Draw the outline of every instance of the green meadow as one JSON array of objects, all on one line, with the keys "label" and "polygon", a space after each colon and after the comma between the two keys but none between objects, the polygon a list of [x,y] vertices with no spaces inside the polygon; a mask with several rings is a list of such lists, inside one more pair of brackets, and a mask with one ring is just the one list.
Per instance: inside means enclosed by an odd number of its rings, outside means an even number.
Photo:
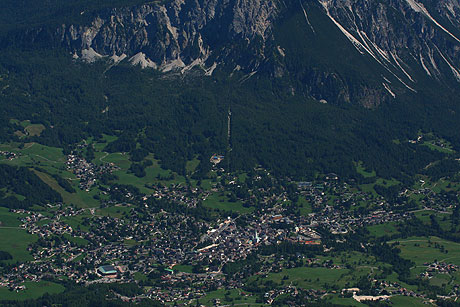
[{"label": "green meadow", "polygon": [[215,306],[214,301],[219,300],[221,304],[227,305],[250,306],[256,307],[257,306],[263,306],[265,305],[256,303],[256,298],[250,295],[239,289],[232,289],[230,290],[220,289],[208,293],[204,297],[199,299],[199,303],[206,306]]},{"label": "green meadow", "polygon": [[403,240],[399,240],[398,248],[401,248],[401,257],[411,260],[415,262],[416,266],[420,266],[427,262],[430,263],[435,261],[455,264],[460,266],[460,243],[449,241],[435,237],[412,237]]},{"label": "green meadow", "polygon": [[38,240],[38,238],[36,235],[28,234],[25,230],[21,229],[7,228],[0,228],[0,250],[5,251],[9,253],[13,256],[13,259],[4,261],[8,263],[22,262],[26,261],[33,260],[32,256],[30,254],[27,250],[28,245]]},{"label": "green meadow", "polygon": [[369,226],[367,228],[369,231],[370,235],[375,237],[390,236],[396,234],[400,233],[399,232],[396,227],[397,223],[395,222],[391,222],[387,223]]},{"label": "green meadow", "polygon": [[315,268],[307,267],[298,267],[300,268],[284,269],[278,273],[269,273],[267,277],[259,280],[261,283],[269,280],[279,284],[287,285],[292,284],[305,289],[327,289],[330,287],[335,287],[338,289],[342,289],[346,283],[352,280],[354,275],[347,269],[332,269],[320,267]]},{"label": "green meadow", "polygon": [[237,212],[245,214],[254,211],[254,207],[245,208],[242,204],[242,203],[238,201],[236,202],[230,202],[226,196],[221,196],[216,193],[211,193],[203,203],[204,206],[209,208],[216,209],[224,211],[230,211]]},{"label": "green meadow", "polygon": [[3,227],[16,227],[20,226],[21,223],[19,219],[23,215],[11,212],[10,213],[8,208],[0,207],[0,228]]},{"label": "green meadow", "polygon": [[61,285],[47,281],[41,281],[39,282],[25,282],[26,289],[22,291],[17,292],[11,291],[3,287],[0,287],[0,300],[19,300],[21,301],[29,299],[35,299],[40,297],[44,295],[45,293],[54,294],[63,292],[66,289]]}]

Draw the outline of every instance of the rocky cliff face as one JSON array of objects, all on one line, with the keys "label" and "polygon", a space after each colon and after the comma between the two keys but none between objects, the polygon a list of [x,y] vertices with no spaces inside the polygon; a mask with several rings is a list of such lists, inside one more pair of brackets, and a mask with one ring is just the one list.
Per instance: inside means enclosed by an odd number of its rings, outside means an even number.
[{"label": "rocky cliff face", "polygon": [[[242,82],[260,70],[275,78],[288,78],[292,84],[288,88],[293,93],[301,92],[319,100],[339,102],[358,102],[368,107],[373,107],[407,92],[416,93],[426,80],[455,87],[460,84],[460,0],[388,0],[382,1],[348,0],[173,0],[123,8],[116,8],[99,12],[90,24],[63,24],[53,32],[54,39],[67,48],[78,57],[90,62],[104,56],[116,62],[126,59],[135,65],[155,68],[164,72],[177,71],[184,73],[199,66],[205,74],[211,75],[216,67],[226,67],[229,74],[236,70],[243,70],[246,75]],[[321,43],[328,39],[339,40],[324,29],[331,26],[348,44],[341,47],[352,53],[352,58],[365,63],[366,74],[374,74],[372,78],[351,77],[347,69],[337,69],[332,59],[324,65],[318,65],[313,61],[302,67],[294,73],[288,63],[303,57],[302,53],[294,53],[282,43],[276,30],[283,18],[300,17],[308,33],[293,35],[293,40],[310,40],[316,42],[303,49],[329,49],[329,45]],[[336,54],[324,50],[334,58],[341,58],[344,50],[336,50]],[[351,74],[360,75],[359,67]],[[327,20],[327,27],[320,20]]]},{"label": "rocky cliff face", "polygon": [[460,20],[457,15],[460,11],[459,0],[427,1],[424,5],[421,1],[411,0],[368,1],[362,0],[321,0],[320,2],[329,17],[350,41],[360,54],[371,56],[377,63],[399,79],[409,89],[416,87],[417,80],[416,75],[421,69],[428,76],[437,80],[442,80],[452,77],[460,82],[460,75],[458,70],[460,43]]},{"label": "rocky cliff face", "polygon": [[[265,41],[269,35],[269,29],[276,16],[277,8],[274,1],[254,0],[227,0],[223,1],[215,0],[173,0],[164,4],[153,3],[135,7],[113,9],[99,14],[90,25],[68,25],[64,24],[56,31],[56,35],[63,44],[70,48],[77,55],[91,61],[101,56],[112,56],[116,61],[128,57],[133,64],[139,64],[145,67],[153,67],[158,68],[165,72],[175,69],[189,70],[194,66],[201,65],[209,70],[214,67],[214,61],[219,62],[233,61],[238,62],[237,58],[225,58],[225,56],[236,42],[250,45],[256,41]],[[256,57],[263,52],[260,48],[257,53],[252,54]],[[209,60],[208,65],[204,64]]]}]

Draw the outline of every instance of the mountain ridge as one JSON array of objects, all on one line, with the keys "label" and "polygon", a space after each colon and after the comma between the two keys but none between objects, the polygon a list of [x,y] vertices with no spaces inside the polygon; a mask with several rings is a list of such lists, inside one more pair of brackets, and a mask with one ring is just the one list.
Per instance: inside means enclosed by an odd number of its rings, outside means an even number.
[{"label": "mountain ridge", "polygon": [[[175,0],[167,2],[151,2],[138,5],[103,9],[95,12],[89,22],[75,23],[63,23],[58,27],[35,27],[21,32],[14,40],[64,47],[76,57],[89,62],[108,56],[116,63],[126,60],[143,68],[154,68],[164,72],[179,72],[183,74],[197,68],[205,75],[210,76],[217,68],[229,73],[240,70],[249,78],[259,72],[267,73],[273,79],[288,79],[286,90],[329,102],[357,102],[367,107],[374,107],[391,101],[399,95],[412,92],[417,93],[418,89],[433,81],[439,86],[460,89],[460,68],[456,63],[460,63],[460,4],[458,0],[433,1],[397,0],[370,2],[362,0],[339,1],[335,0],[284,1],[244,0],[219,1],[215,0]],[[287,62],[297,60],[318,49],[321,53],[332,46],[323,43],[328,38],[341,41],[345,38],[348,42],[335,46],[330,59],[316,59],[316,62],[332,62],[322,66],[312,61],[301,73],[303,80],[289,69]],[[373,71],[366,80],[348,77],[350,72],[341,70],[334,61],[345,48],[348,53],[356,53],[352,60],[356,65],[361,61],[366,62],[368,72]],[[300,23],[300,16],[305,24],[287,30],[297,35],[288,34],[301,46],[304,40],[316,41],[314,46],[305,46],[302,52],[287,50],[282,38],[276,36],[280,26],[289,18],[297,18]],[[330,24],[335,27],[335,33],[330,32]],[[307,27],[304,34],[298,28]],[[361,75],[362,71],[357,70],[354,74]],[[324,16],[329,20],[327,26]],[[83,9],[81,15],[87,14]]]}]

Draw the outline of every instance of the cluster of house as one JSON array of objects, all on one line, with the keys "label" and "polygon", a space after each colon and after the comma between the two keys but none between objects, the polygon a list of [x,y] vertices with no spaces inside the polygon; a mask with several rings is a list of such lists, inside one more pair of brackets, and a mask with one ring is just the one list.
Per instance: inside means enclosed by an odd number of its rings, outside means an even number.
[{"label": "cluster of house", "polygon": [[296,297],[299,293],[296,286],[289,286],[288,287],[284,287],[279,289],[273,289],[269,291],[264,294],[265,303],[270,304],[270,305],[280,296],[285,295],[289,295],[292,297]]},{"label": "cluster of house", "polygon": [[21,155],[21,153],[17,153],[8,151],[0,151],[0,155],[4,157],[5,159],[9,160],[13,160],[17,158]]},{"label": "cluster of house", "polygon": [[458,266],[454,264],[448,264],[444,262],[435,262],[431,263],[424,263],[425,266],[427,266],[426,272],[422,273],[421,272],[421,276],[430,278],[434,276],[435,273],[440,273],[449,274],[457,272],[459,270],[459,266]]},{"label": "cluster of house", "polygon": [[85,159],[75,154],[71,154],[67,156],[66,167],[67,165],[68,170],[75,174],[75,175],[79,180],[79,186],[81,190],[89,191],[94,184],[96,184],[97,179],[104,174],[113,172],[115,170],[119,168],[112,163],[105,163],[101,165],[97,165],[91,162],[89,162]]},{"label": "cluster of house", "polygon": [[147,196],[143,196],[143,201],[147,201],[149,198],[162,199],[174,203],[179,203],[186,206],[191,208],[195,207],[201,199],[197,196],[199,192],[199,188],[189,188],[183,185],[179,184],[172,184],[170,187],[159,184],[149,186],[154,192]]},{"label": "cluster of house", "polygon": [[[34,260],[15,267],[7,276],[10,287],[17,287],[22,281],[30,279],[39,280],[45,276],[66,277],[81,283],[134,281],[134,272],[141,272],[147,276],[153,270],[152,265],[157,264],[172,268],[177,264],[188,264],[202,267],[197,273],[164,273],[158,285],[148,291],[147,296],[165,303],[201,297],[207,289],[223,287],[240,289],[242,285],[238,273],[233,279],[221,273],[225,264],[245,259],[262,246],[273,245],[285,242],[310,245],[321,245],[321,236],[316,229],[320,226],[335,234],[343,234],[360,227],[405,219],[409,217],[409,213],[392,212],[382,198],[370,198],[365,192],[350,192],[350,186],[340,181],[335,174],[329,174],[322,183],[305,182],[300,184],[298,194],[311,204],[313,212],[302,215],[290,205],[288,193],[273,178],[265,179],[269,174],[255,174],[249,197],[238,201],[258,204],[260,210],[244,216],[234,214],[227,218],[216,221],[204,221],[187,214],[149,208],[149,198],[161,199],[188,208],[195,207],[211,194],[239,188],[237,179],[228,180],[228,184],[218,183],[212,191],[205,192],[195,188],[191,189],[179,184],[167,187],[159,185],[150,187],[154,192],[150,195],[135,195],[118,187],[107,193],[121,193],[129,203],[120,204],[130,208],[124,215],[104,216],[96,214],[95,210],[81,209],[59,206],[55,207],[53,218],[40,213],[16,210],[24,215],[22,227],[30,233],[39,235],[41,247],[34,243],[29,248]],[[80,178],[83,189],[90,189],[99,174],[113,170],[113,165],[97,166],[75,155],[68,155],[67,166]],[[282,269],[291,264],[285,261],[264,263],[260,271],[266,273]],[[287,293],[295,294],[295,287],[268,291],[267,302]],[[357,206],[364,201],[373,209],[351,214],[345,206]],[[80,220],[85,231],[69,226],[69,218]],[[65,237],[80,238],[86,245],[73,243]],[[263,186],[257,184],[265,180],[274,184]],[[324,264],[332,270],[338,266]],[[109,205],[119,205],[111,201]]]},{"label": "cluster of house", "polygon": [[[224,287],[226,286],[225,281],[222,275],[202,273],[195,274],[180,272],[174,273],[170,272],[162,276],[160,285],[151,288],[146,292],[147,297],[165,304],[172,302],[196,299],[198,299],[206,295],[209,290]],[[182,287],[176,287],[179,283]]]}]

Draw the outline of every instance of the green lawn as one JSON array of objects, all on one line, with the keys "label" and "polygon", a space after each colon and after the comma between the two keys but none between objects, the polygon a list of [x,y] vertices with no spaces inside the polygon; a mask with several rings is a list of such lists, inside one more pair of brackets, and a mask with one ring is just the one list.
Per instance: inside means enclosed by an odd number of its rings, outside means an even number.
[{"label": "green lawn", "polygon": [[282,283],[285,285],[293,284],[305,289],[321,289],[326,290],[326,284],[330,286],[336,285],[338,290],[344,288],[346,283],[353,280],[353,276],[349,274],[351,270],[345,269],[331,269],[320,267],[316,268],[304,267],[298,267],[300,268],[285,269],[278,273],[272,273],[268,274],[267,278],[262,278],[261,281],[270,280],[279,284]]},{"label": "green lawn", "polygon": [[390,222],[388,223],[383,224],[368,226],[367,228],[369,231],[371,236],[377,237],[381,237],[386,235],[391,236],[391,235],[399,233],[395,226],[396,226],[396,222]]},{"label": "green lawn", "polygon": [[[442,262],[450,263],[460,265],[460,243],[453,242],[434,237],[427,238],[423,237],[412,237],[398,242],[401,243],[397,246],[401,249],[401,256],[404,258],[409,259],[415,262],[417,266],[423,265],[423,263],[427,262],[431,263],[435,260]],[[435,246],[435,242],[440,246],[444,246],[444,249],[448,251],[448,253],[442,252],[440,248]]]},{"label": "green lawn", "polygon": [[440,287],[445,288],[449,283],[451,279],[450,275],[446,274],[436,274],[429,280],[431,285]]},{"label": "green lawn", "polygon": [[24,129],[28,134],[30,136],[40,136],[41,133],[45,130],[45,126],[44,126],[41,124],[31,124],[24,128]]},{"label": "green lawn", "polygon": [[48,172],[54,174],[61,174],[66,178],[75,178],[75,176],[69,172],[66,171],[66,166],[65,164],[66,158],[63,154],[61,148],[50,147],[34,143],[28,143],[23,146],[25,148],[19,149],[17,143],[12,143],[8,144],[4,144],[0,145],[0,149],[22,154],[18,158],[11,160],[2,160],[2,162],[14,166],[39,167],[44,169]]},{"label": "green lawn", "polygon": [[25,230],[21,229],[0,228],[0,250],[8,252],[13,256],[13,259],[5,262],[12,263],[17,261],[22,262],[26,261],[33,260],[32,256],[30,254],[27,250],[27,246],[31,243],[37,241],[38,237],[35,235],[28,234]]},{"label": "green lawn", "polygon": [[71,236],[70,234],[64,234],[63,236],[68,240],[78,245],[79,246],[86,246],[89,242],[85,239],[78,237]]},{"label": "green lawn", "polygon": [[16,227],[20,226],[21,222],[20,222],[19,218],[25,215],[18,214],[11,212],[9,212],[9,209],[1,207],[0,208],[0,227]]},{"label": "green lawn", "polygon": [[413,291],[417,291],[418,288],[417,285],[410,285],[399,280],[398,275],[396,272],[393,272],[385,278],[385,281],[396,283],[397,283],[402,286],[402,287]]},{"label": "green lawn", "polygon": [[131,164],[131,161],[129,161],[129,156],[125,154],[121,153],[111,153],[106,156],[100,160],[107,163],[113,163],[117,166],[121,168],[123,170],[128,170]]},{"label": "green lawn", "polygon": [[262,304],[256,304],[256,298],[248,294],[241,290],[237,289],[226,290],[224,289],[220,289],[208,293],[204,297],[199,299],[199,303],[206,306],[214,306],[214,300],[216,299],[220,300],[221,304],[227,305],[234,304],[240,306],[265,306]]},{"label": "green lawn", "polygon": [[97,194],[99,190],[94,189],[88,192],[81,190],[78,186],[77,180],[71,182],[76,192],[74,193],[70,193],[66,191],[58,184],[54,178],[49,175],[45,173],[34,170],[35,173],[47,184],[61,195],[63,199],[65,204],[73,204],[80,208],[97,207],[99,206],[99,202],[92,197]]},{"label": "green lawn", "polygon": [[363,165],[363,163],[362,161],[358,161],[360,162],[356,163],[356,168],[357,172],[363,176],[363,177],[368,178],[377,176],[375,171],[370,171],[372,172],[367,171]]},{"label": "green lawn", "polygon": [[[440,180],[432,184],[431,187],[432,191],[436,193],[439,193],[444,190],[446,191],[450,191],[455,190],[453,191],[458,191],[460,187],[460,185],[456,184],[444,179],[440,179]],[[450,188],[449,186],[450,184]]]},{"label": "green lawn", "polygon": [[188,273],[192,273],[192,266],[190,265],[175,265],[173,268],[174,271],[176,271]]},{"label": "green lawn", "polygon": [[452,154],[456,152],[451,148],[451,147],[449,144],[445,147],[441,147],[436,145],[431,142],[425,141],[422,145],[422,146],[426,146],[433,150],[448,154]]},{"label": "green lawn", "polygon": [[366,305],[357,301],[352,298],[345,298],[341,297],[338,295],[329,295],[325,297],[328,303],[340,305],[349,306],[365,307]]},{"label": "green lawn", "polygon": [[225,211],[231,211],[243,213],[243,214],[252,212],[255,209],[252,207],[247,208],[243,207],[242,203],[237,201],[238,202],[229,202],[226,196],[220,196],[216,193],[212,193],[208,197],[203,203],[204,206],[209,208],[222,210]]},{"label": "green lawn", "polygon": [[109,143],[114,141],[118,139],[118,137],[116,136],[111,136],[103,134],[103,136],[102,140],[106,142],[97,142],[93,143],[95,150],[100,152],[103,151],[104,147]]},{"label": "green lawn", "polygon": [[241,182],[245,182],[248,176],[247,173],[242,173],[238,175],[238,180]]},{"label": "green lawn", "polygon": [[192,174],[195,170],[198,165],[199,165],[200,161],[196,158],[192,159],[194,160],[188,161],[187,160],[186,167],[187,174]]},{"label": "green lawn", "polygon": [[135,272],[134,274],[134,278],[135,280],[144,281],[148,280],[147,276],[144,274],[139,272]]},{"label": "green lawn", "polygon": [[210,179],[205,179],[201,180],[201,188],[205,190],[210,190],[212,187],[212,180]]},{"label": "green lawn", "polygon": [[81,254],[72,260],[72,262],[79,263],[81,260],[85,258],[86,254],[87,253],[83,253]]},{"label": "green lawn", "polygon": [[66,289],[62,285],[51,282],[45,281],[41,281],[39,282],[25,282],[26,289],[24,291],[14,292],[10,291],[4,287],[0,287],[0,300],[18,300],[35,299],[41,297],[46,293],[53,294],[62,293]]},{"label": "green lawn", "polygon": [[81,215],[70,217],[66,217],[62,218],[62,221],[76,230],[79,226],[81,230],[85,232],[89,231],[89,227],[82,224],[83,218],[88,217],[86,218],[91,218],[91,215],[89,214],[85,215]]},{"label": "green lawn", "polygon": [[439,213],[429,210],[422,210],[424,211],[419,211],[415,213],[415,216],[419,219],[425,224],[429,225],[431,224],[431,220],[430,216],[434,214],[436,218],[442,229],[448,231],[450,230],[452,225],[451,222],[451,214],[447,213]]},{"label": "green lawn", "polygon": [[23,155],[29,155],[38,157],[45,161],[48,160],[55,162],[59,162],[63,163],[66,161],[66,157],[63,153],[61,148],[51,147],[43,145],[36,143],[27,143],[21,151]]},{"label": "green lawn", "polygon": [[[111,154],[101,160],[108,162],[112,162],[122,169],[114,172],[118,177],[117,183],[136,186],[143,193],[150,193],[153,191],[145,186],[160,183],[167,186],[174,184],[183,184],[186,182],[185,178],[162,168],[157,161],[150,156],[148,157],[153,163],[153,165],[145,168],[146,176],[142,177],[137,177],[133,174],[128,172],[131,163],[126,155],[118,154]],[[165,180],[162,178],[168,178],[172,175],[174,177],[170,180]]]},{"label": "green lawn", "polygon": [[120,218],[123,216],[123,213],[130,213],[128,212],[132,209],[130,207],[122,206],[110,206],[112,207],[107,207],[99,209],[96,212],[96,214],[100,215],[109,216],[113,217]]},{"label": "green lawn", "polygon": [[422,299],[418,298],[403,296],[395,296],[390,299],[390,300],[393,304],[393,306],[398,307],[410,307],[427,306],[427,304],[424,304]]},{"label": "green lawn", "polygon": [[375,182],[375,183],[364,184],[360,185],[360,187],[362,191],[373,195],[375,196],[379,195],[375,192],[374,187],[376,185],[382,185],[380,186],[388,187],[399,184],[400,182],[394,179],[388,180],[389,179],[378,178]]},{"label": "green lawn", "polygon": [[300,195],[298,202],[298,204],[300,212],[301,215],[305,215],[304,216],[309,214],[312,213],[312,208],[311,204],[306,201],[305,197],[301,196]]},{"label": "green lawn", "polygon": [[348,264],[357,267],[355,268],[364,267],[371,267],[369,266],[376,267],[383,264],[381,263],[377,263],[375,257],[362,253],[354,251],[350,251],[346,252],[343,252],[328,256],[317,256],[316,258],[321,262],[329,261],[332,260],[334,265],[339,265],[344,266]]}]

